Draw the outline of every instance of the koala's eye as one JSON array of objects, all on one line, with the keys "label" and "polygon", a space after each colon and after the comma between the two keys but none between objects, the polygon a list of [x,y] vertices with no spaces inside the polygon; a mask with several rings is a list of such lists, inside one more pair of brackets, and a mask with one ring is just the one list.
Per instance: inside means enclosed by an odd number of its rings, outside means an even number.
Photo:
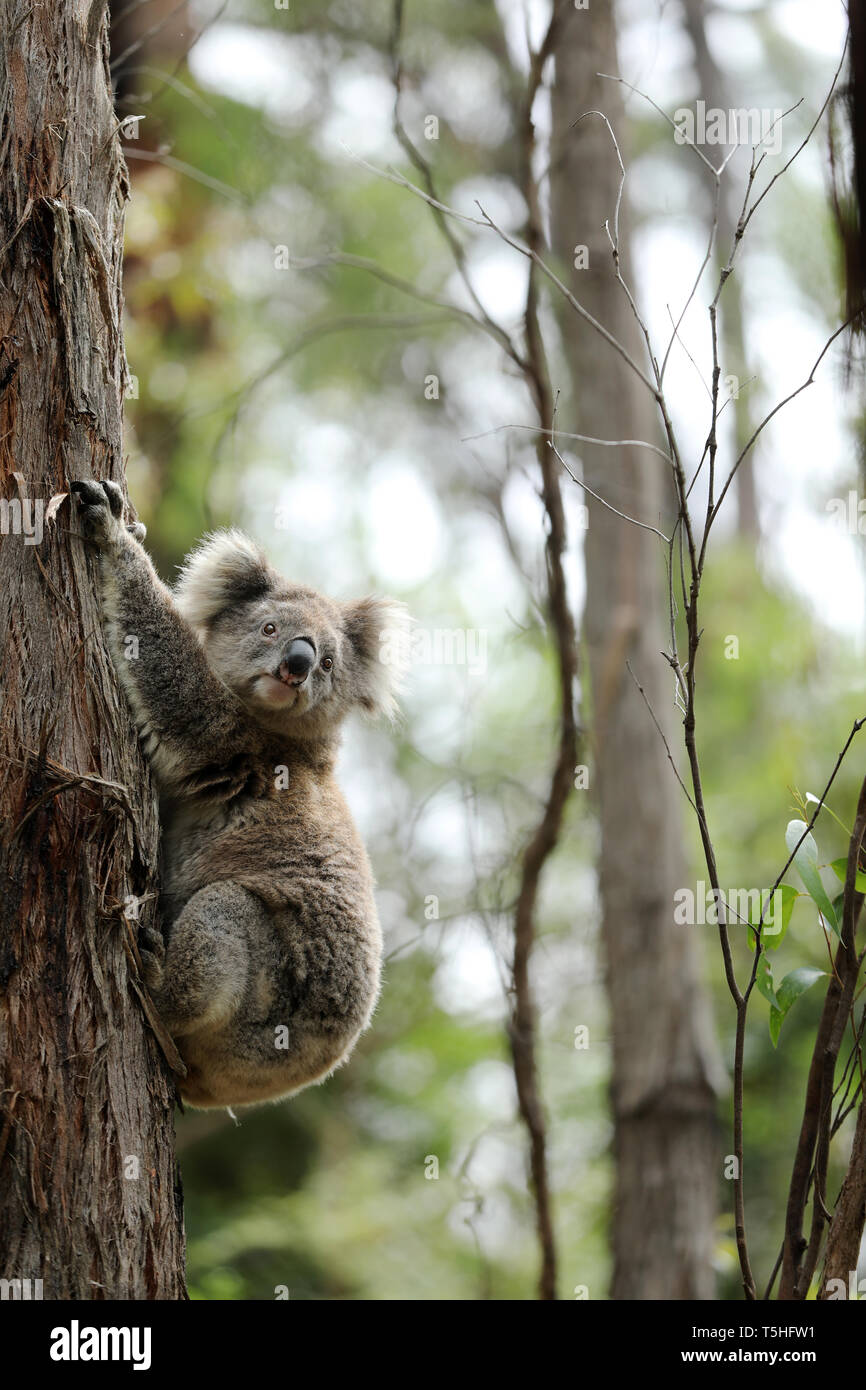
[{"label": "koala's eye", "polygon": [[329,657],[324,657],[321,662],[322,669],[326,671],[330,671],[333,666],[333,659]]},{"label": "koala's eye", "polygon": [[275,634],[277,630],[276,625],[272,622],[266,622],[261,629],[263,635],[267,636],[271,636]]}]

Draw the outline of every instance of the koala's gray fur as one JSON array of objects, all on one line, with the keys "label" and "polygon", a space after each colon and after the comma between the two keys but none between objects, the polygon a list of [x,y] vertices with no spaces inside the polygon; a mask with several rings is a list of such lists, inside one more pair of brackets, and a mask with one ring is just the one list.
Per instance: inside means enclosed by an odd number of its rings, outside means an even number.
[{"label": "koala's gray fur", "polygon": [[[346,1060],[377,1003],[381,965],[381,938],[368,859],[333,775],[340,723],[351,709],[392,712],[398,668],[380,661],[380,633],[406,624],[402,605],[376,598],[342,604],[280,578],[250,539],[235,530],[212,535],[189,557],[173,591],[162,584],[140,542],[144,528],[124,524],[122,494],[114,483],[73,484],[86,534],[100,549],[108,643],[160,789],[164,845],[164,941],[149,934],[141,950],[150,992],[189,1070],[180,1093],[195,1108],[276,1100],[324,1078]],[[315,664],[303,677],[289,671],[286,653],[299,638],[311,643]],[[127,656],[129,636],[138,640],[137,658]]]}]

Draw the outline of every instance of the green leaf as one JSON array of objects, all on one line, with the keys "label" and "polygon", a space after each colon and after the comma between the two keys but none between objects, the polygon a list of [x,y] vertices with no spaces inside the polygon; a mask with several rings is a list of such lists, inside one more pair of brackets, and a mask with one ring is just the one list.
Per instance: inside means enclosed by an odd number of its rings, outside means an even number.
[{"label": "green leaf", "polygon": [[756,985],[759,991],[771,1004],[771,1013],[779,1010],[780,1006],[774,987],[771,965],[765,953],[762,953],[759,959],[756,976]]},{"label": "green leaf", "polygon": [[[793,861],[806,890],[828,924],[837,936],[841,935],[837,915],[821,880],[818,868],[818,852],[817,845],[810,831],[796,850]],[[792,820],[787,826],[785,834],[786,846],[792,853],[807,830],[806,823],[801,820]]]},{"label": "green leaf", "polygon": [[771,1010],[769,1024],[771,1037],[774,1047],[777,1045],[782,1023],[794,1002],[820,978],[826,975],[826,972],[812,967],[801,967],[787,974],[780,983],[776,992],[776,1001]]},{"label": "green leaf", "polygon": [[[847,858],[843,857],[830,862],[830,866],[844,885],[847,873]],[[855,887],[858,892],[866,894],[866,872],[858,870],[856,876],[856,880]]]},{"label": "green leaf", "polygon": [[[761,903],[764,914],[764,921],[760,939],[765,950],[776,950],[784,938],[790,922],[795,901],[802,894],[792,885],[782,883],[775,891],[779,896],[771,905],[769,896],[770,890],[762,890]],[[756,931],[750,933],[750,944],[753,949],[756,943]],[[750,926],[756,929],[758,924],[753,914],[750,918]]]}]

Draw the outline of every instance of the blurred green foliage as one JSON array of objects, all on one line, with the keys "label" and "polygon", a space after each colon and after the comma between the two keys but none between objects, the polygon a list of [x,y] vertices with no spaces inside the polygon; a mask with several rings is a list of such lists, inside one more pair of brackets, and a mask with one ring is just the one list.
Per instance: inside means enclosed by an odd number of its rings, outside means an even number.
[{"label": "blurred green foliage", "polygon": [[[147,159],[130,158],[134,190],[127,223],[127,350],[136,386],[127,411],[130,492],[149,529],[149,546],[166,579],[204,529],[229,522],[252,530],[286,571],[334,593],[397,588],[423,627],[484,631],[487,668],[420,666],[399,729],[350,731],[342,774],[374,859],[389,958],[380,1010],[347,1069],[289,1103],[238,1115],[191,1113],[178,1118],[193,1298],[270,1300],[282,1286],[299,1299],[530,1299],[537,1260],[523,1130],[517,1121],[504,1023],[511,916],[519,854],[544,793],[555,733],[555,674],[542,623],[542,525],[529,438],[513,431],[461,442],[507,423],[531,422],[530,405],[496,348],[461,322],[360,268],[326,262],[331,251],[365,258],[424,291],[464,303],[447,250],[423,201],[365,169],[339,142],[346,139],[377,165],[409,166],[390,133],[388,6],[294,3],[288,12],[247,0],[216,23],[170,83],[152,75],[130,106],[145,113]],[[818,795],[855,717],[865,714],[861,667],[849,645],[747,550],[728,540],[710,550],[698,690],[701,757],[723,885],[770,886],[785,860],[784,826],[799,811],[793,789]],[[563,1297],[579,1284],[604,1298],[609,1265],[606,1241],[611,1178],[607,1021],[597,948],[596,825],[590,796],[578,791],[543,885],[535,976]],[[446,200],[471,213],[476,183],[504,226],[519,231],[524,209],[515,187],[514,104],[522,77],[493,5],[434,3],[410,10],[403,117],[420,146],[425,113],[440,112],[439,140],[424,147]],[[767,1276],[777,1251],[805,1072],[822,992],[816,988],[796,1003],[773,1050],[764,1000],[755,994],[747,1046],[746,1191],[753,1266]],[[768,238],[811,311],[833,320],[835,255],[823,194],[794,174],[766,213]],[[815,911],[800,900],[773,972],[828,962]],[[731,1059],[734,1021],[712,928],[706,931],[705,963],[725,1058]],[[719,1294],[738,1296],[729,1187],[720,1177]],[[632,117],[637,158],[681,158],[644,109]],[[843,821],[852,820],[864,750],[857,744],[829,799]],[[823,863],[846,853],[842,830],[825,815],[815,831]],[[779,35],[765,11],[751,13],[771,69]],[[577,489],[570,492],[574,597],[581,591]],[[249,94],[223,79],[235,42]],[[794,229],[807,197],[813,233],[806,248]],[[472,241],[469,262],[483,285],[490,266]],[[696,825],[688,819],[695,879],[703,878]],[[669,106],[694,94],[687,64]],[[749,968],[745,929],[735,938],[738,970]],[[589,1050],[574,1045],[578,1027],[590,1028]],[[719,1124],[729,1131],[729,1097],[721,1098]],[[641,220],[668,216],[663,197]],[[424,394],[431,373],[439,378],[438,398]]]}]

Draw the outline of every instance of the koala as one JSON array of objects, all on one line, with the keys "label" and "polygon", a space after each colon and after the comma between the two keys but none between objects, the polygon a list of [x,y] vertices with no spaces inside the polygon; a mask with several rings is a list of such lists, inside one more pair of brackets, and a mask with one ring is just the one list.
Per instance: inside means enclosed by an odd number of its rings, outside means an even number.
[{"label": "koala", "polygon": [[[245,1105],[282,1098],[324,1079],[346,1060],[373,1013],[380,987],[382,944],[368,857],[334,777],[341,723],[352,710],[393,715],[401,666],[380,660],[380,635],[405,629],[405,609],[392,600],[372,597],[341,603],[280,577],[251,539],[235,529],[212,534],[186,559],[173,590],[163,585],[142,545],[143,526],[126,524],[122,492],[115,483],[87,481],[71,485],[84,533],[99,549],[107,642],[158,785],[164,851],[162,933],[142,932],[140,952],[149,991],[189,1071],[179,1088],[183,1099],[196,1109]],[[138,654],[126,655],[134,635]]]}]

